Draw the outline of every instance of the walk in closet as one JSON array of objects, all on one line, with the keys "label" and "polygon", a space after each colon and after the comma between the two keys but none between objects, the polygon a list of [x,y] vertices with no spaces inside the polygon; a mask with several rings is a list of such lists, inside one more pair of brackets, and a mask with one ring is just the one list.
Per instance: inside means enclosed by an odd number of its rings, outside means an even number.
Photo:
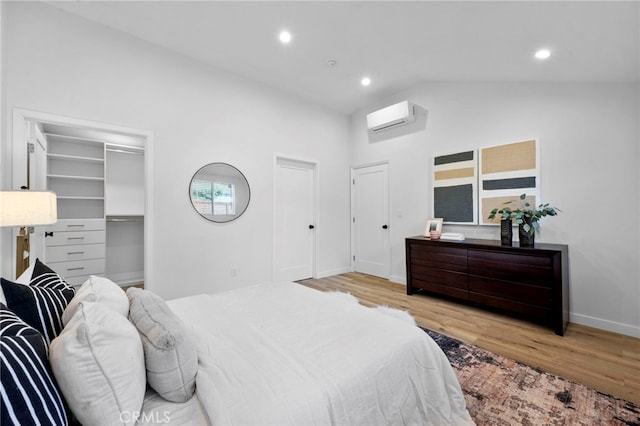
[{"label": "walk in closet", "polygon": [[44,242],[44,261],[54,270],[61,274],[74,286],[81,286],[90,275],[105,276],[122,286],[139,285],[144,284],[144,213],[145,203],[144,142],[130,136],[68,126],[39,123],[44,141],[40,142],[46,153],[46,187],[57,194],[58,212],[58,222],[46,228]]}]

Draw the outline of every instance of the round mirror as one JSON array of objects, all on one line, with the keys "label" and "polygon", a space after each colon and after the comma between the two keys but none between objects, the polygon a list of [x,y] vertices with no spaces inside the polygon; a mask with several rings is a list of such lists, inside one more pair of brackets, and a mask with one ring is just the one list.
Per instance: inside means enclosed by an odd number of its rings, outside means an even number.
[{"label": "round mirror", "polygon": [[205,219],[215,222],[222,223],[231,221],[241,216],[247,208],[250,200],[250,189],[247,179],[237,168],[225,163],[211,163],[200,168],[191,179],[189,191],[191,202],[195,210]]}]

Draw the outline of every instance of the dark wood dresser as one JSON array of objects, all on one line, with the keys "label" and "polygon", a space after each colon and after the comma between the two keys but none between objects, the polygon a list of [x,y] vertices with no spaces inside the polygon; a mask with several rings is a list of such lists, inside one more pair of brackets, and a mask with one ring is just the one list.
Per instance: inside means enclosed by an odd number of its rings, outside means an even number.
[{"label": "dark wood dresser", "polygon": [[501,246],[500,241],[473,239],[458,241],[433,240],[420,236],[406,238],[407,295],[422,293],[445,296],[463,302],[493,309],[549,326],[559,335],[564,335],[569,315],[568,284],[568,245],[536,243],[535,247]]}]

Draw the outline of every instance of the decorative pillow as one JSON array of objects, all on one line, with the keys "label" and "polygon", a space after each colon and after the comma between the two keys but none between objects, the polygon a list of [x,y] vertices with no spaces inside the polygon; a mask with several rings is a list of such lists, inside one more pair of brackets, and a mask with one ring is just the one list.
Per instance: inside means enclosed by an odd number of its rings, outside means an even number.
[{"label": "decorative pillow", "polygon": [[[32,273],[33,273],[34,265],[30,265],[28,269],[23,272],[14,282],[19,284],[28,285],[31,279]],[[0,286],[0,303],[1,303],[5,305],[7,304],[2,288]]]},{"label": "decorative pillow", "polygon": [[160,297],[151,292],[137,288],[130,288],[126,291],[130,302],[129,319],[136,327],[140,335],[144,350],[147,379],[150,386],[161,396],[168,401],[177,402],[187,402],[195,392],[195,382],[198,366],[198,358],[196,346],[190,334],[178,318]]},{"label": "decorative pillow", "polygon": [[78,306],[82,301],[97,302],[106,306],[119,313],[126,318],[129,311],[129,301],[125,292],[122,288],[107,278],[92,275],[77,291],[75,295],[66,308],[62,316],[62,321],[65,326],[73,316]]},{"label": "decorative pillow", "polygon": [[63,327],[61,317],[67,305],[76,292],[64,279],[37,259],[34,268],[32,279],[29,285],[18,284],[1,278],[1,284],[8,307],[24,321],[42,334],[48,345],[59,334]]},{"label": "decorative pillow", "polygon": [[49,360],[60,389],[70,408],[82,425],[119,425],[136,423],[133,414],[141,411],[146,388],[144,357],[140,338],[134,326],[125,317],[98,302],[80,302],[74,315],[62,332],[51,344],[49,350]]},{"label": "decorative pillow", "polygon": [[52,375],[47,358],[47,347],[45,341],[39,332],[25,323],[4,305],[0,303],[0,370],[1,386],[0,425],[26,425],[31,424],[54,425],[67,425],[67,417],[62,399]]}]

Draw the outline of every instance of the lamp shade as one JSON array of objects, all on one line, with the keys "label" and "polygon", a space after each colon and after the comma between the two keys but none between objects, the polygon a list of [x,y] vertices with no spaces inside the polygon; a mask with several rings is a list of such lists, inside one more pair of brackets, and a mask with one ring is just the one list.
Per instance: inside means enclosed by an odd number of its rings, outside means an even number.
[{"label": "lamp shade", "polygon": [[57,207],[56,194],[49,191],[36,191],[23,190],[19,191],[0,191],[0,226],[4,227],[15,226],[32,226],[54,224],[57,220]]}]

